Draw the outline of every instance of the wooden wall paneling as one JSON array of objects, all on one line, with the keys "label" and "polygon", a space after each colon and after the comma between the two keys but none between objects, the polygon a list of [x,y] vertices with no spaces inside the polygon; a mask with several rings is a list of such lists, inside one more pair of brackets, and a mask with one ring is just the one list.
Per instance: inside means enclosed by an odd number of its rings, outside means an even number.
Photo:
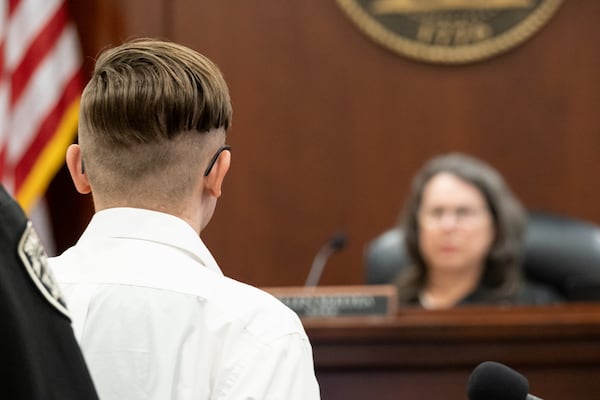
[{"label": "wooden wall paneling", "polygon": [[[212,224],[208,227],[205,238],[223,265],[223,269],[245,281],[267,285],[301,283],[305,279],[314,254],[327,238],[339,229],[344,229],[347,218],[348,184],[354,166],[348,155],[351,141],[342,118],[352,118],[347,111],[351,99],[338,89],[347,83],[346,77],[354,73],[350,66],[339,63],[345,58],[334,54],[340,50],[329,16],[338,12],[333,3],[326,6],[331,9],[325,14],[306,2],[267,2],[258,6],[244,2],[225,3],[213,1],[201,5],[191,2],[179,2],[174,14],[179,23],[173,35],[179,40],[190,42],[210,56],[221,66],[230,85],[234,104],[234,122],[229,141],[234,145],[233,164],[228,183]],[[204,27],[209,36],[188,30],[192,20]]]},{"label": "wooden wall paneling", "polygon": [[[600,3],[590,0],[566,2],[545,27],[519,47],[489,60],[462,66],[443,66],[411,61],[377,45],[352,26],[333,1],[319,2],[265,0],[259,3],[238,0],[174,1],[91,2],[72,0],[88,52],[94,52],[105,40],[156,33],[192,46],[210,57],[221,67],[230,86],[234,107],[234,122],[229,141],[233,146],[233,165],[213,221],[202,235],[229,276],[260,286],[302,285],[315,252],[332,233],[343,228],[349,235],[349,246],[331,258],[321,282],[325,284],[357,284],[363,280],[362,252],[367,242],[395,222],[414,172],[432,155],[449,151],[463,151],[485,159],[500,170],[526,207],[564,213],[600,223],[600,190],[589,181],[599,172],[595,154],[600,136],[594,113],[600,103],[600,54],[598,20]],[[100,25],[83,11],[93,7],[102,12],[107,22]],[[132,20],[148,13],[147,21]]]},{"label": "wooden wall paneling", "polygon": [[167,37],[168,33],[170,18],[168,18],[171,9],[169,0],[128,0],[124,1],[112,0],[67,0],[71,15],[77,25],[85,56],[93,56],[102,49],[108,46],[117,44],[129,38],[142,36],[155,37]]}]

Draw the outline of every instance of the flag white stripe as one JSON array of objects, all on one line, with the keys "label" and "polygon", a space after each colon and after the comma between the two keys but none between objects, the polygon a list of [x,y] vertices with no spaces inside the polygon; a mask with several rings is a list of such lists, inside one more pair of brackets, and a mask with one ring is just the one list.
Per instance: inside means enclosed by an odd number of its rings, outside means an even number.
[{"label": "flag white stripe", "polygon": [[[6,123],[9,119],[9,105],[8,101],[9,97],[9,76],[5,72],[4,67],[0,64],[0,150],[4,147],[6,141],[7,131],[7,127]],[[2,53],[0,56],[5,56],[5,48],[2,46],[5,39],[5,32],[7,25],[7,16],[8,2],[2,1],[0,4],[0,50]]]},{"label": "flag white stripe", "polygon": [[8,2],[3,0],[0,4],[0,41],[2,41],[4,36],[5,31],[7,22],[8,4]]},{"label": "flag white stripe", "polygon": [[77,43],[77,32],[73,26],[69,25],[62,33],[54,48],[45,58],[28,83],[19,101],[13,109],[13,118],[11,122],[11,131],[9,135],[17,140],[10,140],[8,148],[8,163],[18,161],[27,150],[34,139],[41,123],[55,106],[58,99],[60,99],[68,82],[78,72],[80,64]]},{"label": "flag white stripe", "polygon": [[3,147],[7,139],[7,120],[8,122],[10,117],[9,110],[9,87],[5,79],[0,80],[0,81],[0,149]]},{"label": "flag white stripe", "polygon": [[10,118],[9,109],[9,89],[4,79],[0,83],[0,149],[3,147],[7,139],[7,122]]},{"label": "flag white stripe", "polygon": [[[9,0],[0,0],[0,43],[4,64],[0,73],[0,148],[5,144],[8,151],[2,183],[13,194],[19,193],[22,204],[30,213],[37,199],[31,199],[45,189],[48,182],[36,182],[36,188],[19,192],[20,188],[15,187],[15,179],[13,169],[27,153],[43,122],[54,109],[64,94],[66,84],[79,73],[81,62],[77,35],[74,27],[67,23],[68,28],[61,26],[53,26],[49,29],[62,29],[51,34],[60,34],[49,45],[51,49],[44,49],[43,58],[35,60],[35,70],[19,71],[28,75],[19,77],[26,80],[14,105],[10,101],[15,101],[11,86],[12,75],[19,69],[31,46],[49,26],[53,19],[65,4],[65,0],[20,0],[9,17]],[[39,215],[47,217],[46,211],[35,206],[32,218],[48,250],[52,251],[51,232],[47,224],[40,224]],[[55,137],[56,132],[52,132],[50,138]],[[32,171],[21,171],[28,175]],[[48,143],[41,143],[44,147]]]},{"label": "flag white stripe", "polygon": [[11,71],[18,66],[29,46],[34,40],[52,17],[64,1],[58,0],[44,0],[40,1],[30,0],[22,0],[8,21],[8,29],[6,32],[6,61],[8,70]]},{"label": "flag white stripe", "polygon": [[[9,86],[6,79],[2,79],[0,82],[0,149],[1,149],[8,145],[8,124],[10,120],[9,105],[9,101],[10,95],[9,90]],[[4,176],[0,177],[2,179],[2,183],[9,192],[12,193],[14,189],[14,182],[12,173],[6,170]],[[3,166],[6,168],[6,164]]]}]

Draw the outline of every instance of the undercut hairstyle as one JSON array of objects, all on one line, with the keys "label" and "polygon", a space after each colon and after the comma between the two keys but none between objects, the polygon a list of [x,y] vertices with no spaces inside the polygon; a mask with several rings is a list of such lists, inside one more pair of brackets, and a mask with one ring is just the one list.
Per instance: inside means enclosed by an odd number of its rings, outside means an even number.
[{"label": "undercut hairstyle", "polygon": [[92,76],[82,95],[79,124],[79,139],[86,172],[93,187],[111,196],[141,197],[168,192],[173,199],[186,194],[195,175],[219,141],[224,142],[224,134],[231,125],[232,110],[228,87],[218,67],[206,57],[187,47],[172,42],[152,39],[137,39],[105,51],[98,57]]},{"label": "undercut hairstyle", "polygon": [[427,278],[427,265],[420,250],[418,214],[420,210],[424,188],[431,178],[440,173],[449,173],[474,186],[483,196],[493,221],[495,232],[495,238],[485,260],[481,284],[490,291],[490,301],[501,301],[508,300],[518,292],[523,281],[521,265],[523,255],[526,215],[522,206],[513,194],[500,174],[492,167],[479,159],[459,153],[453,153],[433,158],[415,175],[409,195],[399,222],[405,236],[405,245],[412,264],[400,274],[397,280],[400,300],[405,301],[416,297],[426,284]]}]

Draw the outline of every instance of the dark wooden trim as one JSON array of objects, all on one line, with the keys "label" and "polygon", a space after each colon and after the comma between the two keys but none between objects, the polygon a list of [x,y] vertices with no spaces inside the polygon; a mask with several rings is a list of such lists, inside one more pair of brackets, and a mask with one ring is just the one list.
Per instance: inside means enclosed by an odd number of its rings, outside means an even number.
[{"label": "dark wooden trim", "polygon": [[520,308],[496,308],[474,307],[438,312],[415,309],[404,309],[396,317],[319,319],[304,319],[304,325],[312,343],[316,368],[325,399],[334,398],[340,393],[345,393],[345,399],[363,398],[368,393],[375,398],[384,398],[392,393],[410,393],[418,398],[433,398],[441,388],[449,399],[463,399],[468,377],[473,368],[483,361],[499,361],[525,374],[542,398],[594,398],[600,395],[600,383],[587,382],[592,371],[600,372],[600,305],[572,304],[563,306]]}]

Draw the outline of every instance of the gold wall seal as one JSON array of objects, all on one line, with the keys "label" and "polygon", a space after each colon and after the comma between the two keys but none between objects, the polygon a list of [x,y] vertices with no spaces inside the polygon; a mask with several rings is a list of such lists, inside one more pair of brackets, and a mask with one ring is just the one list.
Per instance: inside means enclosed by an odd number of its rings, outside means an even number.
[{"label": "gold wall seal", "polygon": [[364,33],[380,44],[398,53],[414,59],[431,62],[455,64],[471,62],[485,59],[506,51],[520,44],[540,29],[558,9],[563,0],[336,0],[339,6]]}]

